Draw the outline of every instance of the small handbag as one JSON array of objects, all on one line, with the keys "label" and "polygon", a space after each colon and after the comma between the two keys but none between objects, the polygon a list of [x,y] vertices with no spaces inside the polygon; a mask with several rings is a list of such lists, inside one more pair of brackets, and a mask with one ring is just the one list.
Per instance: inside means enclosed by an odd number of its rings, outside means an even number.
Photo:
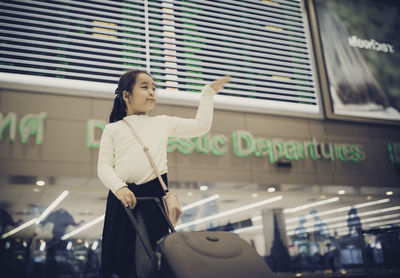
[{"label": "small handbag", "polygon": [[167,215],[172,225],[175,226],[178,222],[182,214],[182,209],[180,203],[176,194],[169,191],[162,178],[149,151],[147,146],[145,146],[143,142],[135,130],[129,122],[124,119],[123,120],[130,129],[133,135],[137,140],[142,147],[146,154],[159,180],[163,190],[165,194],[162,198]]}]

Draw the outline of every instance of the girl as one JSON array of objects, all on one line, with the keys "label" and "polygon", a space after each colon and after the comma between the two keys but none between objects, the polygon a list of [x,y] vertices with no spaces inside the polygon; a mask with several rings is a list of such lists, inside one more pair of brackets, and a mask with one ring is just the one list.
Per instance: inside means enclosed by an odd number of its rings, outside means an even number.
[{"label": "girl", "polygon": [[[217,80],[203,87],[196,117],[192,119],[186,119],[164,115],[151,117],[145,114],[154,108],[157,98],[155,92],[155,85],[151,76],[144,71],[131,70],[121,76],[115,94],[114,106],[110,115],[110,123],[105,126],[100,143],[98,162],[98,175],[103,184],[110,189],[108,196],[102,238],[102,263],[100,271],[101,277],[111,277],[114,273],[121,277],[137,277],[134,257],[136,234],[121,204],[132,209],[136,206],[136,197],[162,197],[164,193],[155,173],[143,149],[133,136],[129,128],[120,120],[125,119],[133,126],[148,148],[163,179],[167,185],[167,143],[170,136],[187,138],[200,136],[208,132],[211,126],[213,114],[213,97],[229,80],[229,75]],[[153,248],[161,237],[168,233],[168,226],[160,217],[160,213],[155,205],[142,203],[137,206],[143,216],[150,243]]]}]

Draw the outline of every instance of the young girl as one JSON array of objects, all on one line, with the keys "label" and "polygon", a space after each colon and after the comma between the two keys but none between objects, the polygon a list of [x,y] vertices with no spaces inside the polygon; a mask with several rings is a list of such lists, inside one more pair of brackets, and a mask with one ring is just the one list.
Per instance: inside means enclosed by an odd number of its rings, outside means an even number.
[{"label": "young girl", "polygon": [[[111,277],[114,273],[120,277],[137,277],[134,257],[136,233],[131,224],[128,217],[121,204],[132,209],[136,206],[136,197],[157,197],[161,198],[164,194],[160,183],[144,151],[122,119],[126,119],[135,129],[148,148],[163,179],[167,185],[167,147],[168,137],[196,137],[207,133],[211,127],[213,115],[213,97],[229,80],[229,76],[216,80],[210,84],[203,87],[196,117],[192,119],[186,119],[164,115],[151,117],[145,114],[154,108],[156,102],[155,85],[151,76],[146,72],[132,69],[121,76],[115,94],[114,106],[110,116],[110,123],[106,125],[101,138],[98,161],[98,175],[103,184],[110,189],[108,196],[102,238],[102,263],[100,271],[101,277]],[[143,216],[150,243],[153,248],[161,237],[168,233],[168,227],[154,204],[143,204],[137,206]]]}]

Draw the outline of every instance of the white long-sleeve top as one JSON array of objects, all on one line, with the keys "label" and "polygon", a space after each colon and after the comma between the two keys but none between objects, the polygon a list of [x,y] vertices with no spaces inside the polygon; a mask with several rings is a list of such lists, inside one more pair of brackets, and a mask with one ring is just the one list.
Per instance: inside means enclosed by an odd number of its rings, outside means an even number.
[{"label": "white long-sleeve top", "polygon": [[[134,183],[138,185],[145,183],[157,177],[156,176],[148,158],[139,143],[133,135],[127,125],[121,120],[116,122],[107,124],[103,131],[100,143],[97,168],[99,177],[103,184],[107,187],[114,193],[119,189],[129,183]],[[200,136],[208,132],[211,127],[213,115],[213,97],[216,93],[208,84],[202,88],[200,101],[195,119],[186,119],[178,117],[162,115],[152,117],[145,115],[131,115],[124,118],[132,125],[145,144],[148,148],[161,174],[167,173],[167,147],[169,136],[190,138]]]}]

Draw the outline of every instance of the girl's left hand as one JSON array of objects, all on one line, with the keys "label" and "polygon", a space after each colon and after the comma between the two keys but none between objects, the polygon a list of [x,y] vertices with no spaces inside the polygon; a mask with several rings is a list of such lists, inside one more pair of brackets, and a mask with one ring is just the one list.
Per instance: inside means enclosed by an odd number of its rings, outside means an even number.
[{"label": "girl's left hand", "polygon": [[231,76],[227,75],[222,78],[216,80],[211,83],[210,84],[210,85],[214,90],[217,94],[224,86],[224,85],[230,81],[230,77]]}]

